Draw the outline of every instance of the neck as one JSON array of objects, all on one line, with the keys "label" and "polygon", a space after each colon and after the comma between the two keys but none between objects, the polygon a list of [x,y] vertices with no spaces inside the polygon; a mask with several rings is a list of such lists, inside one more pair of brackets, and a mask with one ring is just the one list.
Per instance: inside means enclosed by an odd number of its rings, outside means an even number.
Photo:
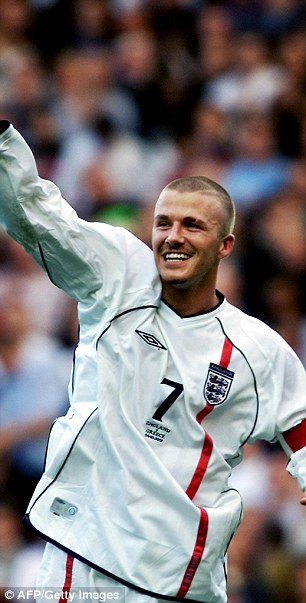
[{"label": "neck", "polygon": [[187,289],[164,285],[162,293],[163,300],[177,312],[182,317],[207,312],[216,306],[220,301],[214,290],[204,294],[202,291],[201,294],[197,293],[194,289]]}]

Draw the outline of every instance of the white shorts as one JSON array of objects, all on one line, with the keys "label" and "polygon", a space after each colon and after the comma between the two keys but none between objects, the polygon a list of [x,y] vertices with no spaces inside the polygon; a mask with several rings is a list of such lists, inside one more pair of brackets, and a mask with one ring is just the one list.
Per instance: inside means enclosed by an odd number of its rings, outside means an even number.
[{"label": "white shorts", "polygon": [[[41,564],[38,573],[36,584],[38,589],[46,588],[55,588],[65,592],[75,588],[81,589],[92,588],[106,588],[118,589],[118,592],[124,594],[124,603],[165,603],[165,600],[158,599],[138,592],[135,590],[124,586],[118,582],[99,572],[93,569],[51,544],[47,542],[44,552]],[[69,601],[69,599],[66,594],[66,600]]]}]

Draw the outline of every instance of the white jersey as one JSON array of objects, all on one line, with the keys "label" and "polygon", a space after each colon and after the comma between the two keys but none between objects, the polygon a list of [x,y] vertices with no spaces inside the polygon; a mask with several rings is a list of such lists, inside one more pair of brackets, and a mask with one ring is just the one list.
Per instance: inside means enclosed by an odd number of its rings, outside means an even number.
[{"label": "white jersey", "polygon": [[[51,430],[45,470],[29,505],[28,520],[40,535],[90,566],[132,587],[166,600],[222,603],[226,601],[225,557],[228,545],[241,519],[241,500],[238,492],[227,485],[231,468],[241,460],[243,444],[260,439],[282,441],[282,433],[301,423],[306,417],[305,390],[305,371],[296,355],[280,336],[264,324],[229,304],[220,293],[218,306],[204,314],[182,318],[161,300],[161,285],[151,250],[125,229],[82,221],[63,199],[56,185],[38,178],[33,156],[21,136],[11,126],[0,138],[0,205],[1,219],[9,233],[25,247],[47,271],[51,280],[79,302],[80,335],[69,388],[71,405],[68,415],[58,419]],[[306,485],[305,448],[292,455],[290,468],[303,489]]]}]

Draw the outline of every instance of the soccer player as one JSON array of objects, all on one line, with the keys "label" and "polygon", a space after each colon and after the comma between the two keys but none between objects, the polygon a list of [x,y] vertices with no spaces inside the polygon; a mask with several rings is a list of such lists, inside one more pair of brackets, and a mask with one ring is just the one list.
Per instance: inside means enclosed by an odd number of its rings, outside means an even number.
[{"label": "soccer player", "polygon": [[169,601],[220,603],[226,602],[226,549],[242,518],[240,494],[228,485],[231,468],[240,462],[245,442],[279,440],[290,457],[289,468],[303,491],[306,487],[306,393],[305,370],[294,352],[274,330],[230,304],[215,287],[219,263],[231,253],[234,243],[234,206],[225,189],[203,176],[175,180],[165,187],[156,203],[151,249],[123,228],[81,220],[53,183],[39,178],[32,153],[21,135],[5,120],[0,123],[0,213],[5,228],[44,268],[52,281],[78,302],[80,333],[69,387],[70,407],[67,416],[59,418],[52,427],[47,451],[45,471],[28,506],[27,521],[47,543],[37,586],[90,587],[125,585],[126,603]]}]

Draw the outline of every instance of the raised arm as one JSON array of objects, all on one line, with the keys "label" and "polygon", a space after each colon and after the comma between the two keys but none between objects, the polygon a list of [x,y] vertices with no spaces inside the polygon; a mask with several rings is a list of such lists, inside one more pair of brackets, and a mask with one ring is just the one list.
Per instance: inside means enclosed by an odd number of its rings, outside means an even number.
[{"label": "raised arm", "polygon": [[125,229],[105,224],[88,222],[79,218],[73,208],[63,199],[57,185],[39,177],[34,157],[27,143],[19,133],[9,122],[0,120],[0,221],[8,233],[26,249],[47,273],[52,282],[61,288],[72,297],[86,306],[90,306],[99,300],[100,313],[101,307],[121,307],[123,296],[129,292],[144,288],[148,290],[148,299],[152,299],[150,291],[154,282],[154,296],[158,299],[160,286],[151,249]]},{"label": "raised arm", "polygon": [[84,301],[99,287],[102,276],[95,250],[95,239],[100,238],[94,226],[80,219],[71,206],[62,199],[59,189],[51,182],[41,179],[38,174],[34,157],[29,147],[23,138],[9,122],[2,120],[0,124],[0,221],[8,233],[25,248],[46,271],[53,282],[78,301]]}]

